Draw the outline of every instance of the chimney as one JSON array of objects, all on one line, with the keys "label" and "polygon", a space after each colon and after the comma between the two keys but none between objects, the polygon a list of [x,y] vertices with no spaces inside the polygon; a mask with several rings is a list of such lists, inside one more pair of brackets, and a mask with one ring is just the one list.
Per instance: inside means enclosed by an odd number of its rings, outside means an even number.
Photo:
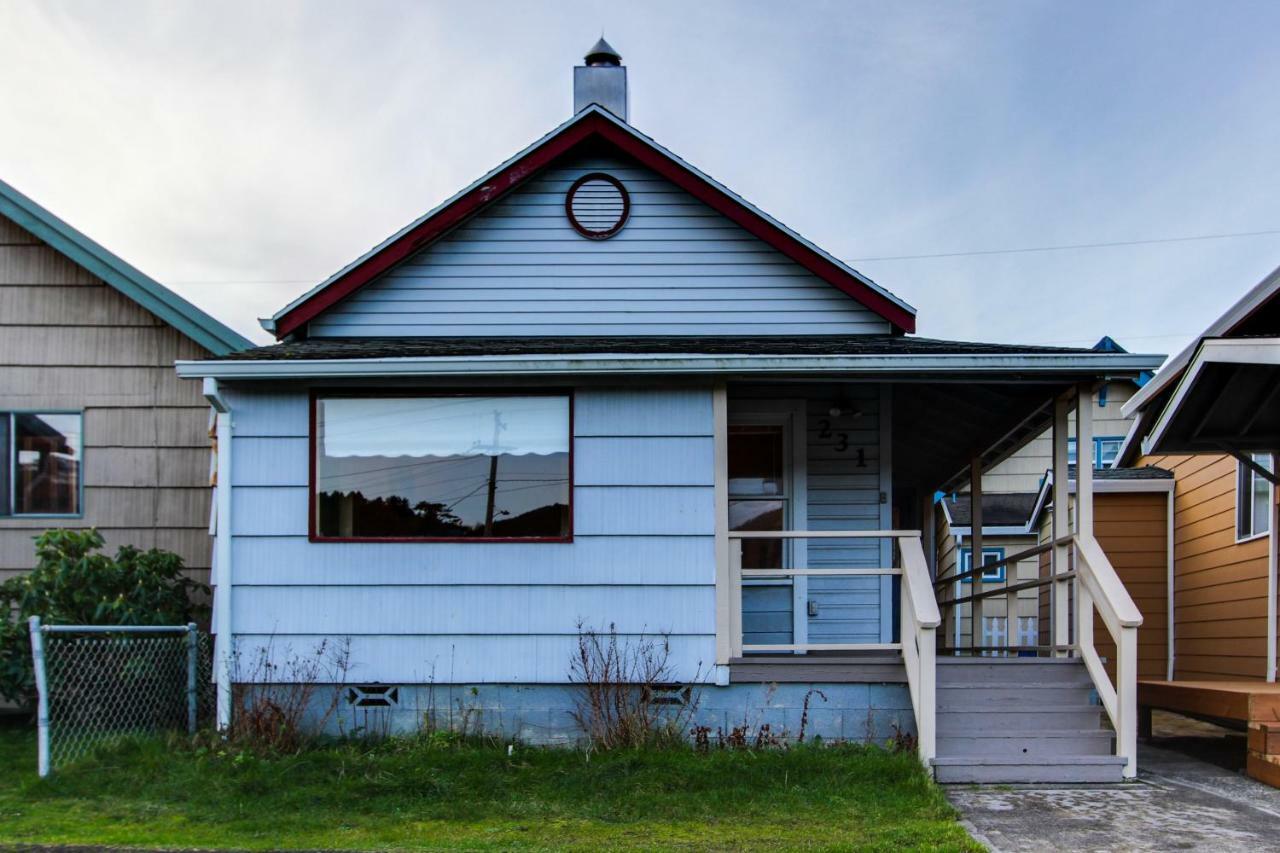
[{"label": "chimney", "polygon": [[628,118],[628,98],[626,69],[622,65],[622,57],[602,37],[584,57],[585,65],[574,67],[574,114],[595,103],[606,109],[625,122]]}]

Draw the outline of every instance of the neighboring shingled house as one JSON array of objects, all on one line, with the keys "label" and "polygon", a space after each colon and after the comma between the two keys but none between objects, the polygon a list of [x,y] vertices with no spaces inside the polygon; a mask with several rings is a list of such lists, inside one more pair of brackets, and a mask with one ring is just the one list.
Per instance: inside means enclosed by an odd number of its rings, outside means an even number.
[{"label": "neighboring shingled house", "polygon": [[118,545],[165,548],[180,554],[196,579],[206,582],[211,561],[209,529],[209,407],[197,388],[174,377],[175,359],[222,355],[251,346],[250,342],[111,253],[0,180],[0,389],[0,581],[34,566],[33,536],[50,527],[99,528],[113,553]]}]

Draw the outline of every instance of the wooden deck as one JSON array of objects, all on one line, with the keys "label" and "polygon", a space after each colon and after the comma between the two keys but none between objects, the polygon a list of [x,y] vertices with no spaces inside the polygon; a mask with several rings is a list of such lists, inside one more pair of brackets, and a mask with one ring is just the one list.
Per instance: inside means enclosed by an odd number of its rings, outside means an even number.
[{"label": "wooden deck", "polygon": [[1138,685],[1140,736],[1151,737],[1151,709],[1158,709],[1182,713],[1189,716],[1244,724],[1248,730],[1248,745],[1247,772],[1251,777],[1275,787],[1280,787],[1280,684],[1249,680],[1227,681],[1169,681],[1139,680]]}]

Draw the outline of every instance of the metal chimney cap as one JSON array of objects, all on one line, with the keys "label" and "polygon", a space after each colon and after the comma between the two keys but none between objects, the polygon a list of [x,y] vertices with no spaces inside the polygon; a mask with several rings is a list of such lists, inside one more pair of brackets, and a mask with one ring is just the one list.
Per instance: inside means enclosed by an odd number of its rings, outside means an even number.
[{"label": "metal chimney cap", "polygon": [[623,58],[602,36],[597,42],[586,54],[584,58],[586,65],[591,66],[620,66]]}]

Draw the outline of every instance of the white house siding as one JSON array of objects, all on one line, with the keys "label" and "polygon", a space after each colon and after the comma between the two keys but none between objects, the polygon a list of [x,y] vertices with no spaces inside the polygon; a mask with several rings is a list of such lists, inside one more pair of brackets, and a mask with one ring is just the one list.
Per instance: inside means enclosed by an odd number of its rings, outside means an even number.
[{"label": "white house siding", "polygon": [[707,388],[582,388],[574,396],[574,541],[570,543],[312,543],[307,540],[309,395],[305,388],[261,390],[239,387],[229,392],[234,413],[233,484],[233,625],[242,657],[266,646],[306,654],[324,639],[350,638],[354,666],[349,677],[358,682],[564,684],[580,621],[601,630],[613,625],[624,638],[667,633],[678,677],[689,679],[714,663],[714,521],[711,389]]},{"label": "white house siding", "polygon": [[[645,167],[617,157],[579,157],[555,166],[310,323],[309,334],[316,337],[351,336],[737,335],[882,334],[890,331],[886,321]],[[623,181],[633,203],[628,224],[612,239],[594,241],[582,237],[569,225],[564,208],[564,196],[576,177],[603,170]]]},{"label": "white house siding", "polygon": [[[804,399],[807,519],[792,521],[795,528],[819,531],[884,529],[890,527],[888,512],[890,483],[881,477],[881,394],[879,385],[824,385],[734,387],[730,393],[730,411],[752,411],[752,400]],[[882,642],[891,629],[891,585],[877,577],[816,577],[807,579],[808,590],[803,602],[815,601],[819,615],[807,618],[808,643]],[[745,596],[743,617],[748,643],[791,643],[791,587],[755,587]],[[882,565],[881,543],[874,540],[813,540],[806,544],[808,568],[874,568]],[[855,417],[850,412],[834,419],[829,412],[838,399],[851,404],[860,414]],[[839,434],[847,434],[848,447],[843,451],[836,450]],[[830,421],[830,435],[823,437],[822,422]],[[886,492],[886,502],[881,504],[880,491]]]}]

